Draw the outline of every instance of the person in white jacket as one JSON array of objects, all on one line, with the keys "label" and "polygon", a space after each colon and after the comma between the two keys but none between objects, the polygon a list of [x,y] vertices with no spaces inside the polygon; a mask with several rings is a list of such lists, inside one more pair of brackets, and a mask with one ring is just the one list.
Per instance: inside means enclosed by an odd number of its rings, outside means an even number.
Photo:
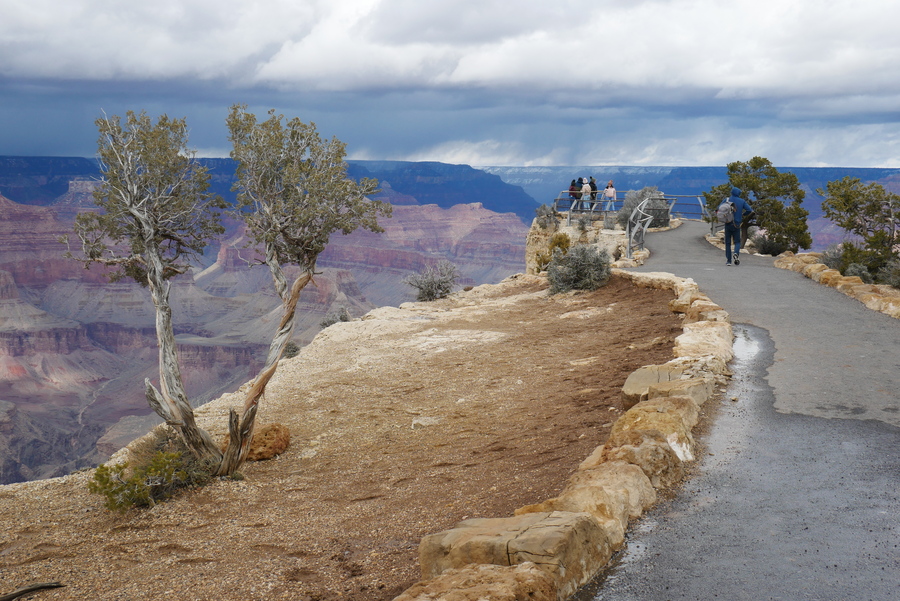
[{"label": "person in white jacket", "polygon": [[581,190],[583,203],[582,204],[582,208],[592,209],[592,202],[583,202],[585,201],[589,201],[591,192],[591,189],[589,183],[588,178],[584,177],[586,178],[581,178],[582,184]]}]

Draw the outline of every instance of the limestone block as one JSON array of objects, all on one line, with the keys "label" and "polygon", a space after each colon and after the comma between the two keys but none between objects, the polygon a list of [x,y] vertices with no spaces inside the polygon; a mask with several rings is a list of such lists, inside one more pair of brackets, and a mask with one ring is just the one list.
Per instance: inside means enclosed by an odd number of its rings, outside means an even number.
[{"label": "limestone block", "polygon": [[540,503],[526,506],[516,510],[516,515],[557,511],[578,513],[585,512],[594,516],[606,530],[613,547],[617,549],[624,543],[624,532],[630,519],[640,517],[644,510],[652,506],[656,500],[656,494],[649,479],[638,466],[622,462],[608,462],[578,470],[570,479],[566,487],[559,496]]},{"label": "limestone block", "polygon": [[621,274],[630,279],[636,286],[658,289],[675,290],[676,286],[685,279],[670,273],[662,272],[636,272],[616,270],[613,274]]},{"label": "limestone block", "polygon": [[631,268],[639,266],[638,262],[633,259],[623,258],[612,262],[611,267],[622,269],[627,268]]},{"label": "limestone block", "polygon": [[685,323],[692,323],[700,321],[728,321],[728,313],[720,306],[708,299],[699,298],[691,303],[691,304],[685,312]]},{"label": "limestone block", "polygon": [[639,265],[643,265],[650,256],[650,252],[646,249],[642,249],[633,252],[632,255],[634,259]]},{"label": "limestone block", "polygon": [[885,298],[880,294],[871,292],[858,295],[856,298],[864,304],[868,308],[875,311],[882,311],[885,305]]},{"label": "limestone block", "polygon": [[674,352],[676,357],[689,356],[699,356],[712,355],[723,359],[726,363],[733,358],[732,345],[733,337],[731,323],[723,321],[700,321],[700,322],[684,324],[684,333],[675,338]]},{"label": "limestone block", "polygon": [[795,256],[788,254],[782,254],[775,260],[774,265],[779,268],[795,271],[802,269],[803,263],[796,260]]},{"label": "limestone block", "polygon": [[569,597],[581,586],[590,580],[602,566],[606,564],[614,550],[606,533],[595,518],[587,513],[551,512],[547,513],[531,513],[509,518],[488,518],[464,520],[451,530],[423,537],[419,549],[420,564],[423,579],[428,580],[436,577],[446,570],[463,567],[469,564],[491,564],[509,566],[531,561],[551,576],[557,585],[557,598],[561,601]]},{"label": "limestone block", "polygon": [[877,290],[873,285],[869,284],[862,284],[858,285],[849,286],[849,290],[843,291],[848,295],[861,300],[862,297],[866,295],[870,295],[877,292]]},{"label": "limestone block", "polygon": [[722,376],[730,376],[731,374],[726,363],[721,357],[709,356],[689,356],[679,357],[668,361],[665,365],[681,369],[683,372],[682,379],[686,379],[696,377],[705,377],[709,375]]},{"label": "limestone block", "polygon": [[699,405],[689,396],[660,396],[643,401],[631,409],[636,409],[645,411],[654,410],[659,413],[666,413],[678,415],[689,432],[699,421]]},{"label": "limestone block", "polygon": [[610,437],[600,453],[600,461],[622,461],[639,466],[656,489],[671,487],[684,478],[684,463],[679,457],[662,432],[645,430],[623,430]]},{"label": "limestone block", "polygon": [[842,276],[835,286],[838,290],[845,293],[849,293],[853,288],[855,286],[863,284],[862,279],[858,276]]},{"label": "limestone block", "polygon": [[900,318],[900,298],[892,298],[890,299],[885,299],[882,307],[881,311],[895,318]]},{"label": "limestone block", "polygon": [[687,397],[675,397],[687,401],[666,403],[665,399],[643,402],[639,403],[630,409],[615,422],[610,433],[609,440],[614,440],[618,434],[629,431],[656,431],[660,432],[682,461],[692,461],[694,441],[689,427],[684,421],[693,419],[696,424],[696,414],[691,415],[689,405],[694,403]]},{"label": "limestone block", "polygon": [[518,601],[522,600],[537,601],[556,601],[557,596],[556,584],[551,575],[539,568],[533,562],[526,562],[515,566],[473,565],[458,569],[449,569],[433,580],[419,582],[393,600],[398,601]]},{"label": "limestone block", "polygon": [[648,389],[647,399],[652,399],[660,397],[669,397],[688,396],[696,403],[698,407],[703,405],[706,401],[712,397],[715,391],[715,382],[714,378],[707,376],[663,382],[651,385]]},{"label": "limestone block", "polygon": [[681,313],[687,312],[693,302],[702,299],[709,301],[710,300],[708,296],[700,292],[695,283],[691,286],[678,286],[676,290],[677,297],[669,302],[669,307],[672,312]]},{"label": "limestone block", "polygon": [[804,264],[801,271],[802,274],[809,278],[813,278],[814,274],[819,273],[825,271],[829,269],[826,265],[819,263],[815,263],[811,264]]},{"label": "limestone block", "polygon": [[833,286],[835,281],[842,277],[839,271],[835,269],[827,269],[814,273],[811,277],[815,282]]},{"label": "limestone block", "polygon": [[644,366],[632,372],[625,381],[622,390],[623,407],[629,409],[639,402],[648,398],[648,393],[650,386],[664,382],[680,379],[685,371],[684,366],[666,364],[662,365],[652,365]]}]

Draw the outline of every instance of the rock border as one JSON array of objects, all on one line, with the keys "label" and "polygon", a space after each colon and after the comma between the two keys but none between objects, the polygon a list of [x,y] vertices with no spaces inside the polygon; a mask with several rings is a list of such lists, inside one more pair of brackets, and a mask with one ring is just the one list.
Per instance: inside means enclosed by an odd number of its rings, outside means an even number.
[{"label": "rock border", "polygon": [[839,271],[831,268],[821,262],[822,253],[815,252],[795,254],[788,252],[777,257],[775,261],[776,267],[797,272],[818,283],[829,286],[861,302],[869,309],[900,319],[900,290],[891,286],[885,285],[866,284],[857,276],[842,276]]},{"label": "rock border", "polygon": [[[818,283],[829,286],[861,302],[869,309],[900,319],[900,289],[887,285],[865,284],[859,276],[843,276],[838,270],[830,268],[821,262],[822,252],[796,253],[787,251],[775,257],[775,267],[800,273]],[[723,234],[719,233],[714,236],[706,235],[706,241],[724,251]]]},{"label": "rock border", "polygon": [[623,388],[623,403],[628,410],[614,424],[608,440],[581,463],[559,496],[517,509],[511,517],[467,519],[449,530],[423,537],[418,551],[423,580],[396,597],[394,601],[433,601],[440,598],[458,601],[481,601],[521,599],[564,601],[592,579],[624,543],[627,525],[656,503],[659,491],[675,485],[684,477],[685,466],[694,459],[695,442],[691,432],[699,420],[701,406],[716,395],[717,385],[724,385],[730,375],[727,364],[732,358],[733,331],[727,312],[702,293],[694,280],[660,272],[636,273],[613,268],[613,274],[630,279],[637,286],[672,290],[676,298],[670,301],[670,310],[684,315],[683,333],[675,339],[674,359],[664,364],[641,367],[629,376]]}]

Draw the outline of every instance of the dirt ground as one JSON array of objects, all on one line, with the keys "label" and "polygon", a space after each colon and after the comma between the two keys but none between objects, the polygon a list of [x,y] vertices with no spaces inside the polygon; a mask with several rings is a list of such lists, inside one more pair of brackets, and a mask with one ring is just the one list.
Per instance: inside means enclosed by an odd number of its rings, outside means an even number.
[{"label": "dirt ground", "polygon": [[[99,496],[87,493],[88,471],[59,479],[0,487],[0,595],[34,582],[59,581],[66,586],[23,598],[134,600],[146,599],[223,600],[273,599],[374,601],[391,599],[418,580],[417,547],[422,536],[443,530],[468,517],[506,517],[519,507],[555,496],[578,464],[603,442],[621,410],[620,388],[628,374],[639,366],[668,361],[682,322],[667,307],[672,292],[633,287],[627,280],[616,278],[596,292],[548,296],[543,278],[520,276],[495,286],[485,286],[433,303],[376,310],[369,319],[332,325],[296,358],[284,362],[268,390],[257,424],[283,422],[292,432],[291,448],[275,460],[246,464],[242,481],[220,480],[150,509],[119,514],[106,511]],[[227,407],[237,403],[238,395],[215,401],[199,412],[199,422],[219,437],[224,431]]]}]

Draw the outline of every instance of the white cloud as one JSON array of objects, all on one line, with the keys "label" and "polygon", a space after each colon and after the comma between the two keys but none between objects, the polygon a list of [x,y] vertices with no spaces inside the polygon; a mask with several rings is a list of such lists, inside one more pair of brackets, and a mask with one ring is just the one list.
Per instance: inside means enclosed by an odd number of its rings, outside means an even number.
[{"label": "white cloud", "polygon": [[[179,114],[182,106],[201,107],[198,112],[221,114],[222,97],[269,107],[326,125],[373,158],[419,158],[474,163],[547,163],[719,164],[748,153],[813,163],[887,164],[897,156],[897,101],[900,97],[900,39],[896,34],[900,4],[893,0],[791,0],[519,0],[225,0],[0,0],[0,89],[9,119],[16,119],[15,103],[60,94],[59,104],[84,99],[78,110],[90,114],[124,99]],[[222,136],[201,142],[212,152],[221,147]],[[585,134],[602,135],[602,144]]]}]

